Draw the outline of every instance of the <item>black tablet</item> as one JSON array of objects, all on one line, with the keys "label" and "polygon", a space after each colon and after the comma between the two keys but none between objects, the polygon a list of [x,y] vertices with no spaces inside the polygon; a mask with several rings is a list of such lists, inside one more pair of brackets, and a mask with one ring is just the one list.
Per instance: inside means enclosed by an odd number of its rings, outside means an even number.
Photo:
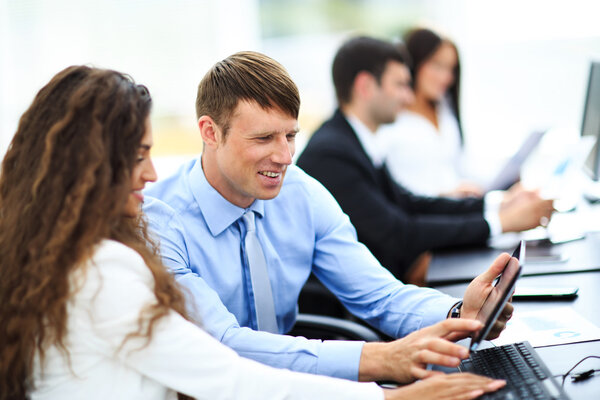
[{"label": "black tablet", "polygon": [[499,277],[498,277],[494,286],[477,315],[476,319],[483,323],[484,327],[473,336],[470,346],[471,351],[475,351],[481,342],[489,333],[504,307],[514,292],[515,286],[522,269],[521,263],[525,258],[525,241],[521,241],[513,253],[512,257],[508,261]]}]

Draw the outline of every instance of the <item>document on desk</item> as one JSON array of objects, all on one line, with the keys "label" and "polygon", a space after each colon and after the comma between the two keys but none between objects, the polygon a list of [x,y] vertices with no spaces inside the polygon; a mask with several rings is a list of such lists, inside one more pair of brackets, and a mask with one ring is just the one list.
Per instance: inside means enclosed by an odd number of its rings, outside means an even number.
[{"label": "document on desk", "polygon": [[599,328],[569,307],[557,307],[539,310],[520,312],[516,309],[512,317],[509,321],[506,328],[497,339],[491,341],[497,346],[527,340],[535,347],[590,341],[600,339],[600,328]]}]

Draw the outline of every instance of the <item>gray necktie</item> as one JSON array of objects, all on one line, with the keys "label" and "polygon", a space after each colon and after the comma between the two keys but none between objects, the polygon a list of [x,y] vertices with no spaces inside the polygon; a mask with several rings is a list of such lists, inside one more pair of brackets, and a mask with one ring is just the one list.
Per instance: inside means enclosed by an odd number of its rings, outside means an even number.
[{"label": "gray necktie", "polygon": [[249,210],[243,216],[244,223],[246,227],[245,245],[245,249],[248,262],[254,295],[255,307],[257,316],[258,330],[274,333],[279,333],[278,330],[271,287],[267,270],[267,263],[260,243],[256,234],[255,221],[255,213]]}]

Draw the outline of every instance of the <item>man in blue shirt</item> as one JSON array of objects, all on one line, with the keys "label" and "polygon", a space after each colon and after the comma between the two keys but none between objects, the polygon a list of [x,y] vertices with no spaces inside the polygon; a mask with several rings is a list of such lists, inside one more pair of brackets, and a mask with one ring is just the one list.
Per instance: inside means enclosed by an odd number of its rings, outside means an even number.
[{"label": "man in blue shirt", "polygon": [[[163,259],[189,293],[192,316],[212,335],[244,356],[278,367],[356,380],[390,380],[408,382],[430,376],[428,363],[455,367],[468,351],[448,340],[464,337],[482,326],[473,320],[509,256],[502,254],[484,274],[474,280],[465,293],[459,318],[447,319],[458,300],[431,289],[405,285],[394,278],[357,239],[355,230],[330,193],[319,183],[292,164],[300,101],[297,88],[281,65],[260,53],[242,51],[214,65],[199,84],[196,104],[199,128],[204,144],[202,157],[183,165],[176,174],[155,184],[147,190],[144,209],[159,240]],[[351,312],[391,336],[401,339],[388,343],[369,343],[345,341],[322,341],[284,336],[294,325],[299,294],[311,271],[329,288]],[[276,332],[258,331],[256,299],[264,293],[256,293],[243,244],[247,229],[242,219],[247,212],[255,215],[256,230],[266,261],[276,320]],[[509,304],[495,330],[496,337],[513,311]]]}]

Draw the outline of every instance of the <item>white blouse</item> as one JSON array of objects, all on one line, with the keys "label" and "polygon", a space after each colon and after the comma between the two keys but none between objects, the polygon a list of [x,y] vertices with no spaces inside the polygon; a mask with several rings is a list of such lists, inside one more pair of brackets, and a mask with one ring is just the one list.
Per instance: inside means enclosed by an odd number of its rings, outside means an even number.
[{"label": "white blouse", "polygon": [[155,324],[152,339],[148,344],[145,338],[134,337],[121,344],[128,334],[137,331],[141,310],[157,301],[153,292],[154,278],[139,254],[119,242],[105,240],[99,245],[87,268],[80,268],[72,275],[71,284],[75,292],[68,304],[67,334],[64,341],[70,356],[70,362],[57,347],[49,347],[42,366],[37,356],[34,365],[32,399],[103,399],[142,399],[146,400],[175,398],[175,390],[200,399],[383,399],[383,391],[375,383],[361,383],[273,368],[241,357],[196,326],[173,311]]},{"label": "white blouse", "polygon": [[462,155],[458,122],[446,102],[441,102],[438,112],[439,132],[429,120],[417,113],[406,110],[400,113],[396,121],[392,124],[382,126],[378,131],[377,139],[380,150],[386,153],[386,164],[393,178],[403,186],[416,194],[434,196],[454,190],[462,181],[460,161]]}]

